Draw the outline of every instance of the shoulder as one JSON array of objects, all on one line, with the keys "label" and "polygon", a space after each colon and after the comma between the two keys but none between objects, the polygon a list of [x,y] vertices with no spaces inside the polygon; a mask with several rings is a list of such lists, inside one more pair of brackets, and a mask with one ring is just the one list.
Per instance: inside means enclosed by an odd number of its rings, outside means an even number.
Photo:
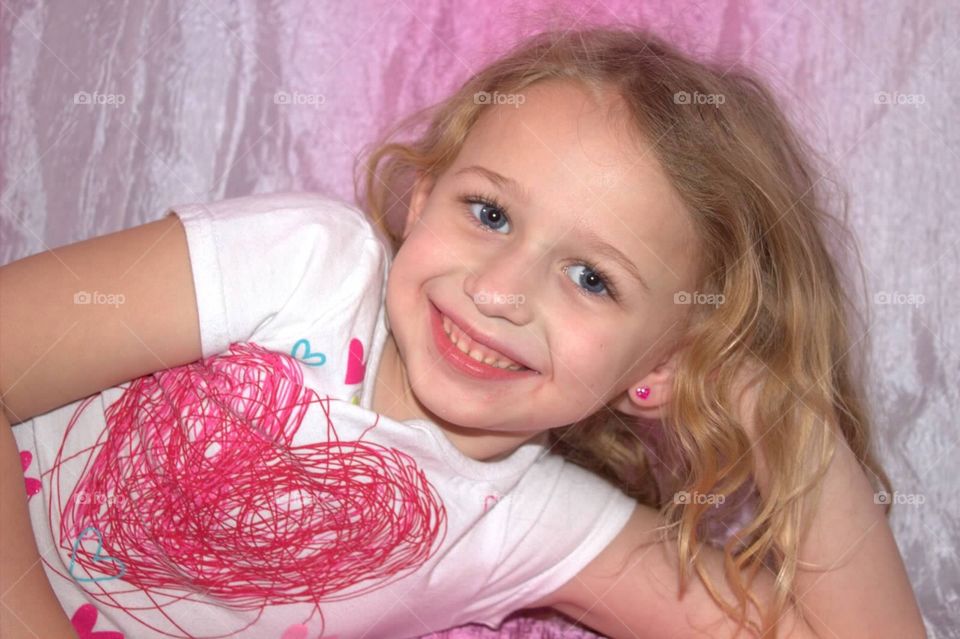
[{"label": "shoulder", "polygon": [[279,191],[226,198],[208,202],[191,202],[178,204],[170,207],[166,213],[175,212],[182,218],[189,219],[199,217],[217,220],[242,219],[245,225],[273,225],[293,222],[300,223],[314,223],[345,231],[359,232],[365,234],[373,232],[373,227],[366,215],[355,206],[339,199],[318,192],[296,191]]},{"label": "shoulder", "polygon": [[294,254],[311,255],[311,259],[340,259],[345,254],[361,259],[362,255],[377,255],[379,261],[390,255],[389,244],[382,233],[360,209],[351,204],[321,193],[298,191],[281,191],[234,197],[206,202],[190,202],[169,206],[164,215],[176,214],[183,224],[191,250],[191,256],[231,249],[240,253],[239,258],[252,251],[267,253],[276,256],[287,255],[295,261]]}]

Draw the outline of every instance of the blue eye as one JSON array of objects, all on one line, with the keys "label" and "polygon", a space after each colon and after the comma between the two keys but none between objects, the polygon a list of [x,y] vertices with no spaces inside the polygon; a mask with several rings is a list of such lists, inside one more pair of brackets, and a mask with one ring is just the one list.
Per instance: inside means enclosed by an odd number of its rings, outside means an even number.
[{"label": "blue eye", "polygon": [[[572,280],[579,285],[583,286],[591,293],[598,295],[602,295],[604,291],[608,291],[606,280],[602,273],[595,268],[587,264],[576,264],[571,267],[565,267],[565,271],[579,268],[584,269],[578,277],[571,277]],[[599,286],[599,290],[594,289]]]},{"label": "blue eye", "polygon": [[[505,208],[493,197],[478,195],[465,195],[459,200],[467,205],[468,209],[466,214],[472,223],[485,231],[497,231],[509,225]],[[581,260],[572,268],[584,268],[587,274],[581,273],[577,278],[571,278],[578,287],[578,292],[587,297],[607,297],[616,302],[619,298],[613,279],[601,270],[594,264],[585,260]],[[565,272],[571,267],[564,267]],[[477,213],[473,211],[478,207]]]},{"label": "blue eye", "polygon": [[[505,214],[502,208],[496,204],[478,199],[467,201],[472,216],[478,220],[481,225],[490,230],[498,230],[507,224]],[[481,207],[477,213],[472,212],[476,206]]]}]

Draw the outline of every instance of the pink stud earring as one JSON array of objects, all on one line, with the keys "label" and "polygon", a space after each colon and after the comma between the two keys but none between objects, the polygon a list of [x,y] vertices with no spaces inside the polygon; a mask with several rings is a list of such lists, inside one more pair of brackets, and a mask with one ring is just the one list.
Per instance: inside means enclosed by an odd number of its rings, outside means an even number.
[{"label": "pink stud earring", "polygon": [[650,388],[646,386],[643,386],[636,389],[636,395],[641,399],[647,399],[650,393]]}]

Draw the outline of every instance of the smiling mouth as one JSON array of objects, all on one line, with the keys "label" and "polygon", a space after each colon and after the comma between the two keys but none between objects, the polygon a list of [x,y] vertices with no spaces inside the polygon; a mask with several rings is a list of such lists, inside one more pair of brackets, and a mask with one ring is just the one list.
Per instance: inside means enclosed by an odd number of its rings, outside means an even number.
[{"label": "smiling mouth", "polygon": [[465,354],[476,361],[498,369],[516,371],[533,370],[512,360],[498,351],[483,345],[473,340],[468,336],[448,317],[441,313],[441,317],[443,329],[452,344]]}]

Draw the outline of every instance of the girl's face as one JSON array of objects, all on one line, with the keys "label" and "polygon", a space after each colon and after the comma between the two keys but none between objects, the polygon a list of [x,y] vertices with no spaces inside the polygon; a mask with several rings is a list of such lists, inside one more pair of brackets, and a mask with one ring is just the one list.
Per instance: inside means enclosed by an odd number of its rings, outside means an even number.
[{"label": "girl's face", "polygon": [[[456,160],[435,182],[419,181],[412,200],[403,242],[387,281],[387,313],[394,340],[415,397],[436,422],[456,425],[460,430],[479,429],[531,434],[582,419],[634,388],[660,361],[667,346],[667,330],[675,329],[688,306],[674,303],[674,295],[693,281],[693,234],[680,201],[651,152],[639,146],[623,118],[616,118],[573,85],[553,81],[536,84],[519,96],[498,96],[471,130]],[[473,330],[503,345],[539,373],[508,380],[481,379],[464,372],[442,354],[431,326],[434,307],[458,318]]]}]

